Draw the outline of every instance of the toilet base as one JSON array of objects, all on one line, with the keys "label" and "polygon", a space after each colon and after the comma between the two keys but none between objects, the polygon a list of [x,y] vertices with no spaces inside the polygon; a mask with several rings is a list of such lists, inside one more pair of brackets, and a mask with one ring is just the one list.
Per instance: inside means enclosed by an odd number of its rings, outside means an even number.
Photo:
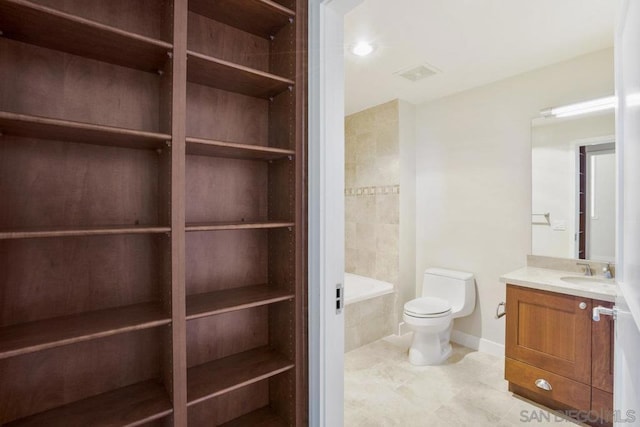
[{"label": "toilet base", "polygon": [[437,333],[414,331],[414,337],[409,352],[409,360],[411,364],[419,366],[432,365],[438,365],[444,363],[450,356],[452,352],[452,347],[449,340],[450,337],[451,325],[447,330]]}]

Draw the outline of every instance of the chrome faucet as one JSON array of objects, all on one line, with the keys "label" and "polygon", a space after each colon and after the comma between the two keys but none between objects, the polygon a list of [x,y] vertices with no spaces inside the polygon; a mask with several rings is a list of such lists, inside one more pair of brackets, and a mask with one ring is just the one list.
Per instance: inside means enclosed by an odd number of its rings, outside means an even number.
[{"label": "chrome faucet", "polygon": [[591,267],[589,263],[587,262],[577,262],[576,265],[580,265],[585,266],[585,276],[591,276],[593,275]]}]

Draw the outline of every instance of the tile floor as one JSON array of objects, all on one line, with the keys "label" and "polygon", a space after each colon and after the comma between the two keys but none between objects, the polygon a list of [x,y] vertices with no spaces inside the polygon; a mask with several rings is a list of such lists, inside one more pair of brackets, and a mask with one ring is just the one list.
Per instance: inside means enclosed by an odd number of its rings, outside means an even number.
[{"label": "tile floor", "polygon": [[454,344],[454,351],[447,363],[440,366],[415,367],[408,362],[407,350],[410,344],[411,333],[401,337],[391,336],[351,351],[345,354],[345,427],[363,426],[370,427],[385,426],[424,427],[493,426],[504,427],[520,425],[540,426],[557,425],[569,427],[579,425],[553,412],[549,412],[508,392],[507,383],[503,378],[503,358],[479,352]]}]

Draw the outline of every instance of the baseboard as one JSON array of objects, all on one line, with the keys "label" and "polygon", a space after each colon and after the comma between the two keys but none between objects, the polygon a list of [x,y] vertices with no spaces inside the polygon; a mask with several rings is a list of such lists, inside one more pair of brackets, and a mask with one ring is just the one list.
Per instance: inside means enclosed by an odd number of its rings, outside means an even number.
[{"label": "baseboard", "polygon": [[451,334],[451,341],[466,347],[486,353],[501,357],[504,357],[505,351],[504,345],[493,341],[471,335],[455,330],[453,330]]}]

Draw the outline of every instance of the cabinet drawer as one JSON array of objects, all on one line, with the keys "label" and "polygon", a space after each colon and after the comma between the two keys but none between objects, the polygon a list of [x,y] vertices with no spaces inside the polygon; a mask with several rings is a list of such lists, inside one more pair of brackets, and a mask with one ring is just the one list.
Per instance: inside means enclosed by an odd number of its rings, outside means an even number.
[{"label": "cabinet drawer", "polygon": [[[505,379],[512,383],[547,399],[551,399],[575,409],[584,410],[589,410],[591,406],[591,388],[587,385],[578,382],[561,376],[506,357],[505,364]],[[536,386],[536,382],[539,378],[545,380],[550,384],[552,389],[548,391]]]}]

